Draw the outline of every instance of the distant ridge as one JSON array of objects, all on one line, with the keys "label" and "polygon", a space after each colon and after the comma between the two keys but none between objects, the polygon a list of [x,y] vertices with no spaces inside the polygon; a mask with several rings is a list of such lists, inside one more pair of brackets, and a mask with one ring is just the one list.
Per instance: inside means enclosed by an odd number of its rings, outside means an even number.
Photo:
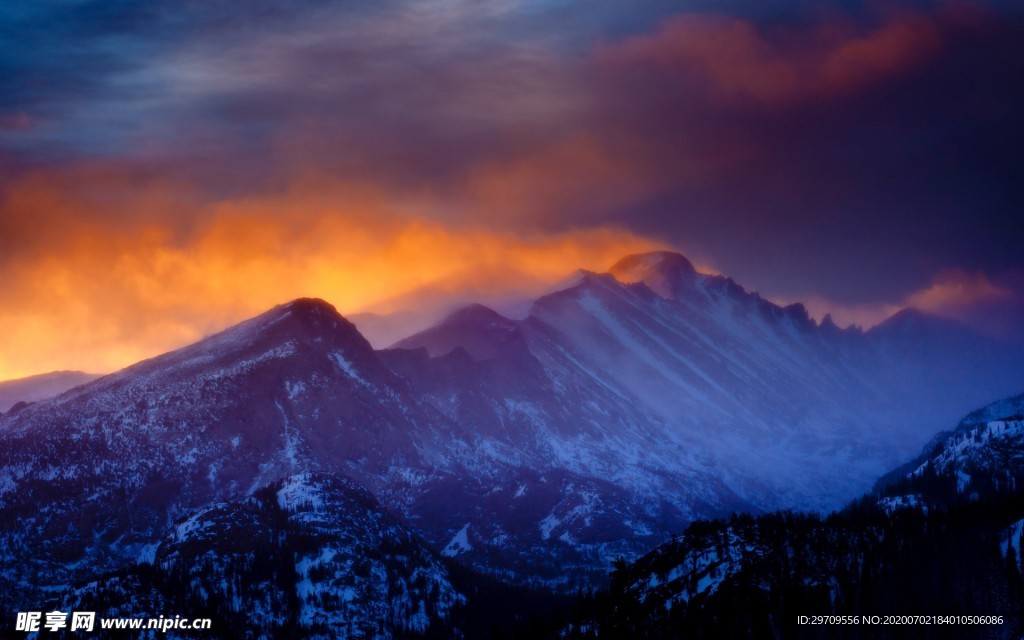
[{"label": "distant ridge", "polygon": [[55,371],[22,378],[4,381],[0,381],[0,412],[6,412],[17,403],[22,402],[30,403],[56,396],[70,389],[98,378],[100,374],[91,374],[80,371]]}]

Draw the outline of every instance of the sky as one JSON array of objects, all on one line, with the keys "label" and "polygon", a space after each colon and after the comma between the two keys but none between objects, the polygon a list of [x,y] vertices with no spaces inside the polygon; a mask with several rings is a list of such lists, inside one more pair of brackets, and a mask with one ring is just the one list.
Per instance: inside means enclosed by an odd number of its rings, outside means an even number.
[{"label": "sky", "polygon": [[1024,338],[1024,11],[1013,2],[875,2],[475,0],[380,1],[39,1],[0,4],[0,380],[61,368],[106,372],[190,342],[297,296],[325,297],[343,313],[389,312],[472,299],[488,302],[530,297],[581,267],[602,272],[624,254],[666,248],[682,251],[705,271],[721,273],[779,303],[803,301],[817,318],[830,311],[839,323],[871,326],[906,305],[945,315],[1001,336]]}]

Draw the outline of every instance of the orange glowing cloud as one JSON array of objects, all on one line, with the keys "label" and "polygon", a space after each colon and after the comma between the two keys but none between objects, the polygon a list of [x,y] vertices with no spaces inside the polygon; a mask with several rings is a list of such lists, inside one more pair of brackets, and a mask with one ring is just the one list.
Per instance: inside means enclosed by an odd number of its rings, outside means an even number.
[{"label": "orange glowing cloud", "polygon": [[998,335],[1015,336],[1019,334],[1020,322],[1024,314],[1024,279],[1015,285],[995,281],[984,274],[952,270],[939,273],[928,286],[912,292],[898,301],[856,305],[844,305],[816,296],[808,296],[802,300],[812,316],[820,320],[826,314],[831,314],[836,323],[842,326],[853,324],[867,328],[876,325],[902,309],[912,308],[932,314],[958,320]]},{"label": "orange glowing cloud", "polygon": [[907,299],[908,305],[922,310],[957,318],[966,310],[980,305],[1012,299],[1017,294],[1008,287],[993,282],[985,275],[980,273],[970,274],[960,271],[950,271],[940,275],[930,286],[912,294]]},{"label": "orange glowing cloud", "polygon": [[540,233],[495,232],[479,226],[447,227],[415,214],[415,202],[361,185],[300,186],[280,194],[190,205],[186,186],[159,181],[143,183],[127,175],[118,189],[115,174],[90,172],[61,175],[36,175],[22,180],[7,193],[0,210],[4,249],[0,263],[0,333],[6,337],[0,355],[0,380],[61,368],[106,372],[190,342],[299,295],[325,298],[345,313],[398,311],[401,299],[426,289],[455,300],[464,291],[485,291],[493,296],[534,294],[578,268],[602,270],[624,254],[661,246],[652,240],[610,229]]},{"label": "orange glowing cloud", "polygon": [[723,101],[752,100],[765,105],[783,105],[811,98],[822,98],[850,94],[874,82],[898,75],[928,59],[940,49],[942,40],[936,17],[923,14],[904,13],[892,16],[872,28],[860,28],[845,21],[827,21],[805,30],[768,30],[746,20],[728,17],[691,14],[681,15],[667,21],[654,33],[636,36],[605,47],[600,56],[604,63],[613,67],[655,67],[674,74],[682,81],[696,77],[712,95]]},{"label": "orange glowing cloud", "polygon": [[579,134],[532,148],[522,154],[485,163],[471,171],[465,189],[467,206],[475,211],[486,210],[491,217],[523,223],[531,220],[535,222],[561,214],[579,222],[592,221],[594,217],[617,207],[627,206],[652,192],[668,173],[645,158],[649,154],[626,148],[616,148],[616,141],[590,134]]}]

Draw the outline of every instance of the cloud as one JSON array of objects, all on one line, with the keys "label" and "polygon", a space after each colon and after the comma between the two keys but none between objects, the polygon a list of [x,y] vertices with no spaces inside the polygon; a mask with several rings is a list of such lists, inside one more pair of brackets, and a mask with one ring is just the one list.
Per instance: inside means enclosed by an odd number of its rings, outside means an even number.
[{"label": "cloud", "polygon": [[952,271],[941,274],[929,287],[911,294],[907,299],[909,305],[922,310],[943,314],[950,314],[980,304],[1009,299],[1014,296],[1014,291],[1009,287],[992,282],[987,275],[981,273],[969,274],[962,271]]},{"label": "cloud", "polygon": [[905,296],[897,301],[857,305],[845,305],[812,295],[804,301],[811,315],[820,320],[826,314],[831,314],[836,323],[842,326],[853,324],[866,328],[876,325],[902,309],[913,308],[932,314],[954,319],[999,337],[1024,342],[1024,271],[1005,272],[994,278],[983,273],[970,273],[959,270],[948,270],[936,275],[930,284]]},{"label": "cloud", "polygon": [[713,94],[718,101],[752,100],[769,105],[784,104],[807,99],[832,98],[860,90],[875,82],[898,76],[934,55],[941,45],[941,34],[933,18],[927,15],[906,13],[864,29],[847,20],[822,22],[809,29],[768,29],[746,20],[722,16],[694,14],[678,16],[666,21],[654,33],[635,36],[607,47],[600,54],[605,64],[630,68],[660,68],[683,83],[690,81]]},{"label": "cloud", "polygon": [[[1024,236],[1021,106],[1024,23],[1008,12],[916,5],[904,10],[798,6],[777,12],[740,4],[678,14],[676,5],[479,2],[284,3],[260,0],[244,7],[214,3],[35,4],[0,10],[0,245],[0,304],[3,330],[46,354],[0,353],[0,374],[63,366],[107,369],[181,343],[294,295],[324,295],[349,312],[403,297],[425,285],[445,293],[482,290],[484,273],[497,289],[521,290],[580,266],[603,269],[622,253],[656,245],[682,246],[743,284],[779,298],[827,300],[861,321],[931,285],[934,274],[954,269],[991,278],[1021,265],[1018,237]],[[67,318],[68,337],[49,343],[59,317]]]},{"label": "cloud", "polygon": [[1005,272],[994,278],[983,273],[969,273],[959,270],[952,270],[939,275],[931,285],[906,297],[906,305],[943,316],[950,317],[985,330],[995,335],[1024,341],[1024,271]]},{"label": "cloud", "polygon": [[[0,210],[5,251],[0,267],[0,331],[6,338],[0,358],[0,379],[61,368],[108,371],[182,345],[287,300],[301,296],[319,296],[331,301],[344,313],[396,310],[395,302],[425,288],[433,292],[435,308],[475,290],[492,296],[533,294],[579,267],[601,270],[623,254],[662,246],[654,241],[615,229],[602,228],[556,233],[497,232],[484,226],[451,228],[422,217],[411,217],[402,209],[410,204],[378,188],[359,185],[299,185],[275,196],[248,197],[207,203],[181,217],[178,207],[190,202],[180,186],[166,181],[135,185],[129,172],[118,189],[114,172],[86,170],[29,176],[8,190]],[[95,184],[100,175],[106,179],[99,191],[109,197],[90,199],[84,184]]]},{"label": "cloud", "polygon": [[32,119],[25,112],[18,112],[9,114],[0,114],[0,131],[9,131],[7,132],[31,130],[33,123]]},{"label": "cloud", "polygon": [[935,272],[951,268],[997,273],[1020,264],[1019,248],[1009,239],[1023,235],[1024,173],[1012,150],[1024,142],[1024,128],[1018,115],[1024,91],[1006,79],[1022,72],[1024,23],[1017,17],[980,9],[920,7],[911,10],[853,14],[824,9],[815,17],[773,20],[691,13],[668,18],[650,31],[606,41],[596,53],[595,69],[603,87],[602,112],[594,118],[602,127],[604,141],[626,138],[644,166],[658,165],[662,174],[645,195],[607,217],[640,232],[661,232],[670,242],[700,244],[723,271],[757,289],[792,299],[811,292],[850,306],[897,299],[927,284]]}]

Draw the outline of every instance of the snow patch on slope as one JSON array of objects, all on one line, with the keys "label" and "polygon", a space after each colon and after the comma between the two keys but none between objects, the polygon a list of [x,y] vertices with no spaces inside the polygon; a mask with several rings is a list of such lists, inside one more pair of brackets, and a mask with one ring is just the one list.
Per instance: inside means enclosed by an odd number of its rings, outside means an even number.
[{"label": "snow patch on slope", "polygon": [[462,553],[473,550],[473,548],[468,539],[468,531],[471,523],[467,523],[455,535],[441,552],[444,557],[455,557]]}]

